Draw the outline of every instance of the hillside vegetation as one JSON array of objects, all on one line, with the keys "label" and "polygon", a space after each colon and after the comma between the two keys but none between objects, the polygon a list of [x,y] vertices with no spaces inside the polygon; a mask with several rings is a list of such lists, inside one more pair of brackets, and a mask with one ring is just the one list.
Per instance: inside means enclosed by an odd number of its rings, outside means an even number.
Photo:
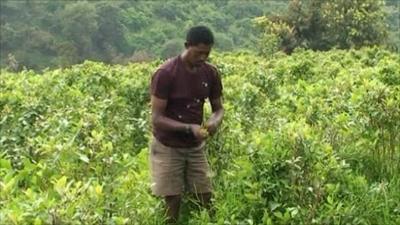
[{"label": "hillside vegetation", "polygon": [[[213,53],[210,60],[219,68],[224,86],[224,103],[226,114],[222,128],[209,142],[208,153],[213,172],[215,215],[210,218],[206,212],[196,209],[189,199],[185,199],[181,224],[297,224],[374,224],[391,225],[400,224],[400,55],[376,48],[364,48],[360,50],[317,52],[297,50],[290,56],[278,54],[268,60],[249,53]],[[150,76],[161,61],[113,66],[88,61],[67,69],[47,70],[41,75],[25,70],[19,73],[0,72],[0,224],[94,224],[163,224],[162,202],[151,195],[147,157],[150,134],[148,89]]]}]

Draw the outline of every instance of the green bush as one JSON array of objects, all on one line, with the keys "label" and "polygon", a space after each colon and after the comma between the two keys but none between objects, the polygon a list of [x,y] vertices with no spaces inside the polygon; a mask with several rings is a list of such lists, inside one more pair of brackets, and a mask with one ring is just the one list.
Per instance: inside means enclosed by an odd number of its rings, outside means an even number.
[{"label": "green bush", "polygon": [[[399,190],[400,130],[400,59],[398,55],[376,48],[367,48],[362,50],[318,52],[297,50],[290,56],[277,55],[267,59],[249,53],[213,54],[211,60],[219,69],[224,86],[225,119],[219,132],[209,141],[207,150],[213,171],[215,216],[210,216],[204,211],[191,206],[190,199],[185,198],[180,224],[379,224],[392,225],[400,223],[400,194]],[[151,195],[147,157],[150,132],[149,119],[149,86],[150,76],[161,62],[131,64],[126,66],[112,66],[88,61],[70,68],[47,71],[41,75],[25,70],[17,74],[1,70],[0,94],[0,224],[163,224],[163,202]],[[211,114],[208,106],[205,114]]]}]

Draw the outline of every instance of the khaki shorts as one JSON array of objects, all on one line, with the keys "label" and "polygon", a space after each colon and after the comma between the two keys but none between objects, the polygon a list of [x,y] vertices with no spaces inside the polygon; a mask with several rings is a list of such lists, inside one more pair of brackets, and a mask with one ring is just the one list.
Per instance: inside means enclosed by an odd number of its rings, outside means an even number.
[{"label": "khaki shorts", "polygon": [[152,179],[152,183],[151,187],[154,195],[161,196],[181,195],[186,190],[193,193],[207,193],[212,191],[210,176],[210,171],[205,152],[205,143],[201,144],[199,147],[189,148],[175,148],[166,146],[161,143],[154,137],[150,146],[150,160]]}]

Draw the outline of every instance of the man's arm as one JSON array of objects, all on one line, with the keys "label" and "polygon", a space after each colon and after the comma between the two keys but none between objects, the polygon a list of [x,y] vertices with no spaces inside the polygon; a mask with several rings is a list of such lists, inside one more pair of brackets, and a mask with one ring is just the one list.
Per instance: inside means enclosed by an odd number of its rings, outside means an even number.
[{"label": "man's arm", "polygon": [[157,96],[152,95],[151,98],[151,103],[152,121],[152,125],[160,129],[174,131],[179,131],[191,133],[197,138],[199,139],[203,139],[206,137],[200,133],[200,126],[196,124],[189,124],[180,122],[172,119],[165,116],[165,112],[167,104],[167,100],[162,99],[155,97]]},{"label": "man's arm", "polygon": [[205,125],[207,127],[208,131],[210,134],[214,134],[221,123],[224,115],[224,109],[222,103],[222,98],[220,97],[215,99],[210,99],[210,102],[212,110],[212,114],[210,118],[207,121]]},{"label": "man's arm", "polygon": [[167,104],[167,100],[162,99],[158,98],[153,95],[151,96],[152,122],[153,126],[157,127],[157,128],[165,130],[178,131],[187,131],[187,126],[190,124],[186,124],[169,118],[165,116],[165,111]]}]

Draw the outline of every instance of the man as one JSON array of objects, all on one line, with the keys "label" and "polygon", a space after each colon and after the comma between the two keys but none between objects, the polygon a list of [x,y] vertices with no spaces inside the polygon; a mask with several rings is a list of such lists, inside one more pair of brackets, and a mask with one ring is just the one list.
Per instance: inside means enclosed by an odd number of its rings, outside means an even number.
[{"label": "man", "polygon": [[[182,194],[186,190],[194,194],[202,206],[209,208],[212,189],[209,174],[209,167],[205,153],[205,140],[216,132],[222,120],[224,113],[222,102],[222,83],[215,67],[206,62],[214,42],[213,34],[206,26],[196,26],[189,30],[186,37],[185,50],[179,55],[169,60],[160,67],[154,74],[151,81],[151,104],[153,133],[154,137],[150,147],[151,151],[150,156],[152,179],[152,190],[155,195],[164,197],[166,202],[166,211],[169,222],[177,222]],[[203,104],[208,97],[212,110],[212,114],[208,120],[203,123]]]}]

